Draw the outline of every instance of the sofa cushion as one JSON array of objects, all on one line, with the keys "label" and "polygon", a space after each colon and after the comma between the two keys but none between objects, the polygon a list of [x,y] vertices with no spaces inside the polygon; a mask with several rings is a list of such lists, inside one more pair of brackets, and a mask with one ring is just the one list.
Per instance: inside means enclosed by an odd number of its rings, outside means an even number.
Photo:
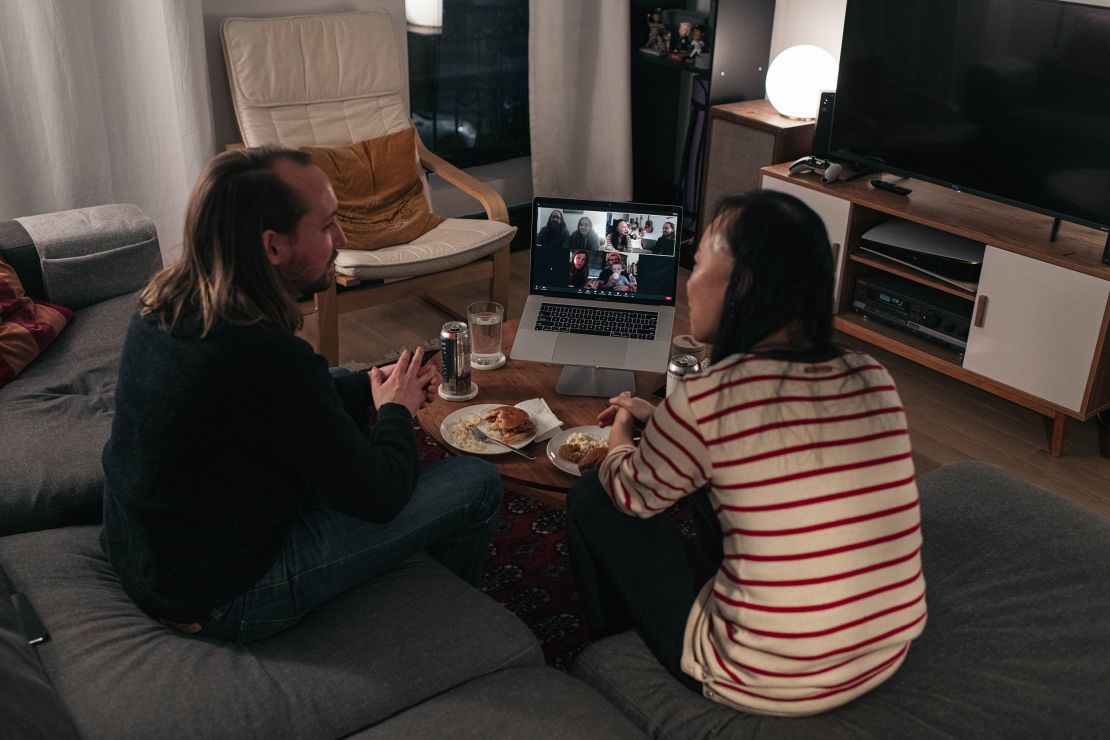
[{"label": "sofa cushion", "polygon": [[664,672],[635,632],[599,641],[583,652],[572,672],[597,688],[651,736],[698,737],[713,735],[748,738],[1025,737],[1110,737],[1110,703],[1105,695],[1110,678],[1110,522],[994,466],[972,462],[945,467],[919,479],[924,534],[923,563],[928,591],[929,621],[923,635],[914,642],[902,667],[891,679],[859,699],[822,715],[799,718],[779,718],[739,713],[689,691]]},{"label": "sofa cushion", "polygon": [[40,358],[25,369],[18,379],[0,390],[0,429],[4,430],[0,453],[0,534],[99,521],[103,478],[100,455],[111,429],[119,354],[136,298],[131,293],[106,300],[75,312],[70,326]]},{"label": "sofa cushion", "polygon": [[595,740],[610,738],[643,738],[643,734],[607,701],[584,683],[551,667],[518,667],[480,677],[397,715],[374,727],[352,736],[352,740],[419,738],[487,738],[531,740],[538,737],[547,740],[588,738]]},{"label": "sofa cushion", "polygon": [[0,388],[12,381],[19,373],[53,343],[66,325],[72,314],[69,309],[42,300],[36,301],[26,294],[16,270],[0,256]]},{"label": "sofa cushion", "polygon": [[329,177],[338,200],[337,218],[348,241],[347,249],[372,250],[409,243],[426,233],[445,219],[431,212],[415,157],[415,128],[409,127],[401,131],[347,146],[331,147],[304,147],[315,163]]},{"label": "sofa cushion", "polygon": [[38,659],[21,630],[19,619],[10,597],[2,571],[0,571],[0,688],[0,715],[4,736],[14,738],[77,738],[78,736],[65,708],[39,663]]},{"label": "sofa cushion", "polygon": [[162,258],[153,222],[136,206],[129,204],[114,204],[67,210],[16,219],[33,241],[40,263],[39,267],[48,299],[74,310],[141,289],[162,265]]},{"label": "sofa cushion", "polygon": [[30,595],[52,637],[38,649],[42,664],[84,738],[165,737],[344,737],[480,675],[509,666],[542,664],[542,657],[534,637],[516,617],[424,555],[412,558],[395,571],[340,597],[305,618],[298,626],[266,640],[240,645],[175,633],[149,618],[128,599],[98,545],[99,527],[85,526],[0,537],[0,563],[15,588]]},{"label": "sofa cushion", "polygon": [[497,221],[478,219],[449,218],[408,244],[370,251],[339,249],[335,265],[339,273],[367,280],[412,277],[430,274],[458,267],[490,254],[507,244],[516,233],[516,227]]}]

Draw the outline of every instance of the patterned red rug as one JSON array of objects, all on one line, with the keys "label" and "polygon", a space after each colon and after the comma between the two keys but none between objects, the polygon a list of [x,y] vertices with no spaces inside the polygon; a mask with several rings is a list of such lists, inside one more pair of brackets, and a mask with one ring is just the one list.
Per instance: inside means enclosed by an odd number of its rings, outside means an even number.
[{"label": "patterned red rug", "polygon": [[[588,631],[582,618],[571,570],[565,531],[565,512],[530,497],[507,493],[503,501],[500,520],[492,538],[489,554],[479,588],[515,614],[528,625],[540,642],[547,664],[566,670],[577,654],[589,644]],[[450,454],[430,436],[414,425],[421,462],[425,464],[445,458]]]},{"label": "patterned red rug", "polygon": [[[494,533],[479,588],[515,614],[528,625],[540,642],[547,664],[568,671],[573,660],[590,642],[573,577],[566,537],[565,512],[528,496],[506,493],[502,505],[499,523]],[[413,422],[421,464],[425,464],[444,459],[451,454]],[[669,511],[685,538],[696,538],[694,527],[683,501]]]}]

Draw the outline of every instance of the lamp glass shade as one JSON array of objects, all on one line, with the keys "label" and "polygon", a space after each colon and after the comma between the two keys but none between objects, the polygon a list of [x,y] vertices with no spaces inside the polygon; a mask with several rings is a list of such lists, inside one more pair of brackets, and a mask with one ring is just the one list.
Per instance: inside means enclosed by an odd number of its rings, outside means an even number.
[{"label": "lamp glass shade", "polygon": [[417,26],[432,27],[441,27],[443,16],[443,0],[405,0],[406,19],[407,23]]},{"label": "lamp glass shade", "polygon": [[781,115],[797,119],[811,119],[816,117],[819,107],[821,91],[835,91],[838,69],[837,61],[826,50],[812,45],[799,45],[788,48],[775,57],[768,69],[766,80],[766,94],[770,103]]}]

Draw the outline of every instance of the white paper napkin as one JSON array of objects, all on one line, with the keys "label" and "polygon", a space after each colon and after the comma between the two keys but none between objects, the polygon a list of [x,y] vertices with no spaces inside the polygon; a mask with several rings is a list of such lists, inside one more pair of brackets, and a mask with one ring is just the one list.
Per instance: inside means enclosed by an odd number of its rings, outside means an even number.
[{"label": "white paper napkin", "polygon": [[542,441],[554,436],[561,430],[563,422],[556,417],[544,399],[540,398],[534,398],[515,404],[516,407],[527,412],[531,417],[537,429],[536,441]]}]

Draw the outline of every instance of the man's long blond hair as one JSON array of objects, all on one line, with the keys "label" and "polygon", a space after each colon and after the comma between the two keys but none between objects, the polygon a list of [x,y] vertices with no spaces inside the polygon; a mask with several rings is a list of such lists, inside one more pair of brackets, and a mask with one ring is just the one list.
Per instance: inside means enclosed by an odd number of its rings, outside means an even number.
[{"label": "man's long blond hair", "polygon": [[206,335],[218,324],[235,326],[266,323],[297,331],[304,320],[284,279],[266,257],[262,236],[265,229],[291,235],[308,207],[274,169],[280,161],[286,160],[306,166],[312,161],[304,152],[273,147],[227,151],[210,161],[192,191],[187,210],[181,259],[158,273],[140,295],[141,315],[157,315],[161,329],[171,332],[185,311],[199,310],[202,324],[201,336]]}]

